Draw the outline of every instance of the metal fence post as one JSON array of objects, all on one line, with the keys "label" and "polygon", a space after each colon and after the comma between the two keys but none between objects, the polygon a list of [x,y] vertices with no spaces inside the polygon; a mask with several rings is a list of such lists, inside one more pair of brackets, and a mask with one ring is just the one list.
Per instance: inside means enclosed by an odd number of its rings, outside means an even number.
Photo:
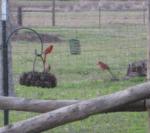
[{"label": "metal fence post", "polygon": [[[6,42],[7,38],[7,12],[8,0],[2,0],[2,22],[1,20],[2,28],[2,50],[3,48],[2,52],[3,62],[2,61],[3,67],[3,87],[4,91],[3,89],[4,96],[8,96],[9,94],[9,89],[8,91],[9,86],[8,83],[9,85],[8,78],[8,47]],[[9,123],[9,112],[8,110],[4,110],[4,125],[8,125]]]}]

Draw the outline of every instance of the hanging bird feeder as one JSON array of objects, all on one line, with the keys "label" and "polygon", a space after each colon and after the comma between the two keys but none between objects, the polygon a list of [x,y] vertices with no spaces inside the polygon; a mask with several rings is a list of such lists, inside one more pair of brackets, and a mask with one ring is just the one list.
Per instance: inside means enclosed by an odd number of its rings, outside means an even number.
[{"label": "hanging bird feeder", "polygon": [[81,53],[80,42],[78,39],[71,39],[69,40],[70,52],[72,54],[80,54]]},{"label": "hanging bird feeder", "polygon": [[[20,27],[22,28],[15,29],[9,36],[7,42],[8,42],[12,35],[18,31],[24,29],[29,30],[36,34],[40,41],[41,46],[41,50],[39,52],[36,48],[34,54],[34,57],[35,55],[33,62],[33,66],[32,71],[28,72],[24,72],[20,77],[19,82],[21,85],[29,86],[33,86],[47,88],[51,88],[56,87],[57,83],[57,80],[54,74],[50,73],[50,65],[47,64],[46,59],[47,52],[46,55],[43,50],[43,43],[41,38],[39,34],[34,30],[30,28],[24,27]],[[35,65],[37,61],[37,58],[41,58],[40,59],[43,65],[43,71],[41,72],[35,71]],[[49,70],[46,70],[46,65],[48,65],[48,69]],[[50,52],[52,51],[52,47],[51,49],[47,49],[51,51],[47,51]],[[44,53],[44,57],[43,55]]]},{"label": "hanging bird feeder", "polygon": [[75,32],[75,36],[77,37],[74,38],[69,40],[70,53],[76,55],[80,54],[81,52],[80,41],[78,40],[77,33],[77,29]]}]

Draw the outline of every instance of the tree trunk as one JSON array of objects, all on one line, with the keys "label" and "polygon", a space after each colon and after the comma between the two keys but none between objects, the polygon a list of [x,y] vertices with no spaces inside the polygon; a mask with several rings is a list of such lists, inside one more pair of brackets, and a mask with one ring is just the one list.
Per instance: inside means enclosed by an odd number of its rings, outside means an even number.
[{"label": "tree trunk", "polygon": [[140,100],[144,99],[149,97],[150,93],[150,82],[146,82],[148,83],[141,84],[133,87],[131,87],[126,90],[121,91],[108,95],[93,99],[85,101],[80,102],[72,105],[55,110],[51,112],[45,113],[41,115],[19,122],[13,125],[0,128],[0,133],[37,133],[63,125],[67,123],[75,121],[84,119],[92,115],[94,115],[100,113],[105,112],[108,110],[114,109],[127,104]]}]

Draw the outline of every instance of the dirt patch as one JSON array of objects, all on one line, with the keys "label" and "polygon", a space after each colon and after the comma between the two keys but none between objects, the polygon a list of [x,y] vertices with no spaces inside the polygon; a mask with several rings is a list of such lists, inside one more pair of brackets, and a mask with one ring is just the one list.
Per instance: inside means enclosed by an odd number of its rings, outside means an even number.
[{"label": "dirt patch", "polygon": [[[39,42],[40,40],[39,39],[34,33],[30,32],[23,32],[21,33],[15,33],[17,34],[13,35],[12,40],[15,41],[26,41],[35,42]],[[53,35],[41,33],[39,33],[39,34],[42,39],[43,43],[49,43],[54,42],[52,43],[58,42],[62,42],[63,40],[61,36],[59,35]]]}]

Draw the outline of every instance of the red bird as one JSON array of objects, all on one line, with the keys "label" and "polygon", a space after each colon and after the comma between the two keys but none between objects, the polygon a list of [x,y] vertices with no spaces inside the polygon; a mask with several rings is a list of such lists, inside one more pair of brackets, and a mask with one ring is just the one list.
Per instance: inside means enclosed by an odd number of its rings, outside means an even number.
[{"label": "red bird", "polygon": [[48,47],[43,51],[44,55],[44,61],[46,61],[47,54],[50,54],[51,53],[53,49],[53,45],[49,45],[49,47]]},{"label": "red bird", "polygon": [[107,70],[109,72],[112,77],[112,80],[118,80],[115,75],[111,72],[110,67],[106,64],[100,61],[96,64],[104,71],[105,70]]},{"label": "red bird", "polygon": [[96,64],[100,66],[99,67],[103,70],[109,70],[110,69],[108,65],[100,61]]},{"label": "red bird", "polygon": [[44,51],[45,56],[46,55],[52,52],[53,48],[53,45],[49,45]]}]

